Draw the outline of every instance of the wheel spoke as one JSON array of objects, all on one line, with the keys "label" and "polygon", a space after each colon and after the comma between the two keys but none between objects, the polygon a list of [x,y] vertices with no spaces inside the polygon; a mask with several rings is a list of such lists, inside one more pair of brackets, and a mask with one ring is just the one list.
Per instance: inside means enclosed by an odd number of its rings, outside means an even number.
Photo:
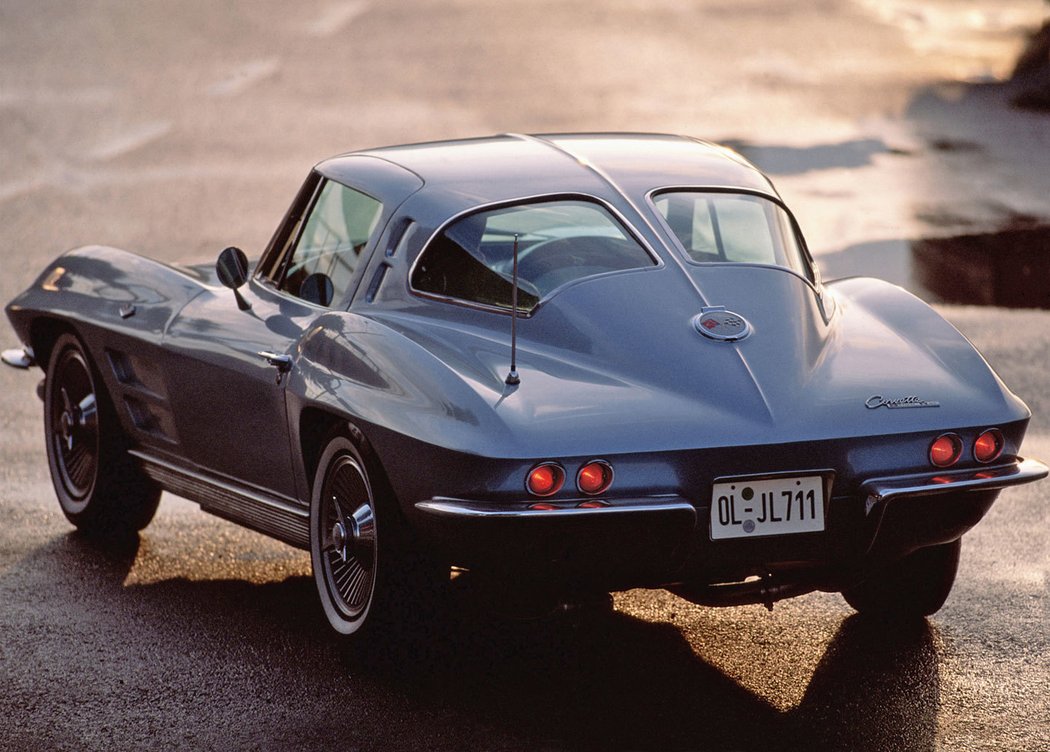
[{"label": "wheel spoke", "polygon": [[361,583],[365,576],[364,570],[359,569],[352,579],[346,591],[346,598],[349,603],[353,605],[357,605],[361,602],[359,598],[361,587]]},{"label": "wheel spoke", "polygon": [[347,562],[343,562],[338,556],[336,562],[338,566],[338,570],[332,570],[337,582],[337,587],[342,588],[346,581],[358,573],[362,568],[355,558],[351,557]]},{"label": "wheel spoke", "polygon": [[340,595],[348,605],[352,607],[354,604],[352,599],[350,596],[350,592],[352,588],[355,576],[354,574],[349,574],[339,586],[339,591]]},{"label": "wheel spoke", "polygon": [[336,583],[338,588],[341,590],[347,581],[355,574],[356,570],[354,567],[348,564],[344,564],[339,558],[337,561],[338,566],[338,570],[335,574]]},{"label": "wheel spoke", "polygon": [[85,467],[85,463],[89,458],[88,453],[84,446],[77,444],[70,452],[66,463],[71,480],[78,486],[82,485],[83,477],[83,471]]}]

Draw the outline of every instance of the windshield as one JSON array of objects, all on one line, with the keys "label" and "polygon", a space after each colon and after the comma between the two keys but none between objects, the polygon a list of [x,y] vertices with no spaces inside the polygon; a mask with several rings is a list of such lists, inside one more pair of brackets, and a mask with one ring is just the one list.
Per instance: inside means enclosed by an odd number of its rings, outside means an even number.
[{"label": "windshield", "polygon": [[657,265],[655,261],[602,205],[582,200],[555,200],[514,206],[476,213],[455,221],[431,241],[420,257],[411,275],[411,286],[416,291],[469,302],[509,309],[512,304],[513,254],[516,236],[518,246],[519,310],[529,312],[554,290],[572,281],[604,273]]},{"label": "windshield", "polygon": [[692,261],[697,263],[728,262],[774,265],[790,268],[814,282],[814,275],[789,215],[782,207],[770,200],[755,195],[693,191],[662,192],[654,197],[655,206]]}]

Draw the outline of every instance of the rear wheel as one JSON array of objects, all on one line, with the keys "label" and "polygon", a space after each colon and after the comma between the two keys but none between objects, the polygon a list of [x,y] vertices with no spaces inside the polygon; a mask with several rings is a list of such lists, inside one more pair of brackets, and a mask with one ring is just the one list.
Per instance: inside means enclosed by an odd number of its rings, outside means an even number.
[{"label": "rear wheel", "polygon": [[310,524],[311,557],[315,582],[326,617],[333,628],[343,635],[412,629],[427,615],[426,606],[440,579],[440,570],[416,550],[412,537],[379,470],[373,466],[372,473],[361,451],[350,439],[340,435],[331,439],[322,454],[314,480]]},{"label": "rear wheel", "polygon": [[844,599],[861,614],[889,617],[920,617],[932,615],[942,607],[952,588],[957,572],[961,548],[961,538],[948,543],[919,549],[902,559],[843,592]]},{"label": "rear wheel", "polygon": [[62,511],[77,528],[89,534],[122,535],[140,530],[150,522],[155,513],[160,497],[160,488],[148,479],[127,453],[127,446],[113,410],[85,350],[77,338],[71,334],[63,334],[56,342],[49,362],[45,384],[45,435],[51,476]]}]

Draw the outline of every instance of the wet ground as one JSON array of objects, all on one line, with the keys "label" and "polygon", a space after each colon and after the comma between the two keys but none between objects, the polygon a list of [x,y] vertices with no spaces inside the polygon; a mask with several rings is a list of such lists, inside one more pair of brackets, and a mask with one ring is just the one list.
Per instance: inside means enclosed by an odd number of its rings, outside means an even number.
[{"label": "wet ground", "polygon": [[[970,338],[1035,413],[1025,451],[1050,458],[1050,312],[999,307],[1047,298],[1045,227],[1050,220],[1050,116],[1012,109],[999,81],[1047,6],[1036,0],[799,0],[553,2],[306,0],[294,6],[279,2],[7,2],[0,4],[0,300],[7,301],[63,249],[85,243],[108,243],[170,261],[205,262],[231,243],[258,253],[311,164],[333,153],[371,145],[506,131],[659,130],[732,141],[769,173],[798,217],[827,277],[873,273],[945,302],[939,309]],[[904,631],[863,624],[835,595],[814,594],[765,609],[703,609],[664,593],[618,593],[614,609],[509,626],[449,605],[428,638],[391,651],[353,651],[328,634],[313,594],[308,557],[166,496],[154,524],[122,550],[102,550],[71,533],[49,486],[33,377],[3,369],[0,383],[0,749],[115,749],[167,747],[241,749],[1045,749],[1050,748],[1050,654],[1046,483],[1008,491],[965,541],[959,581],[943,611]]]},{"label": "wet ground", "polygon": [[1050,145],[1050,119],[1045,112],[1024,112],[1011,106],[1012,88],[1005,83],[941,83],[919,88],[898,117],[868,122],[869,136],[838,143],[803,146],[772,146],[743,141],[730,143],[771,175],[787,198],[797,192],[802,217],[813,211],[809,238],[826,278],[860,275],[883,277],[903,286],[931,302],[1050,309],[1050,205],[1045,198],[1050,185],[1042,156]]},{"label": "wet ground", "polygon": [[914,278],[912,285],[928,291],[937,299],[944,302],[977,305],[1050,309],[1050,226],[1039,222],[1016,221],[998,231],[915,241],[911,245]]}]

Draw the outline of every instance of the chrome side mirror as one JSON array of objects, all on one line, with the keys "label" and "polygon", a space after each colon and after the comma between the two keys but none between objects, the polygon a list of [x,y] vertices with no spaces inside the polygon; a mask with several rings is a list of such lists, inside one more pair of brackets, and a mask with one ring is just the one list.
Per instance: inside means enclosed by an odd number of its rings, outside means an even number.
[{"label": "chrome side mirror", "polygon": [[230,246],[224,249],[220,254],[216,263],[216,273],[221,284],[233,290],[239,310],[249,310],[252,306],[243,296],[238,289],[246,283],[248,278],[248,261],[246,255],[240,248]]}]

